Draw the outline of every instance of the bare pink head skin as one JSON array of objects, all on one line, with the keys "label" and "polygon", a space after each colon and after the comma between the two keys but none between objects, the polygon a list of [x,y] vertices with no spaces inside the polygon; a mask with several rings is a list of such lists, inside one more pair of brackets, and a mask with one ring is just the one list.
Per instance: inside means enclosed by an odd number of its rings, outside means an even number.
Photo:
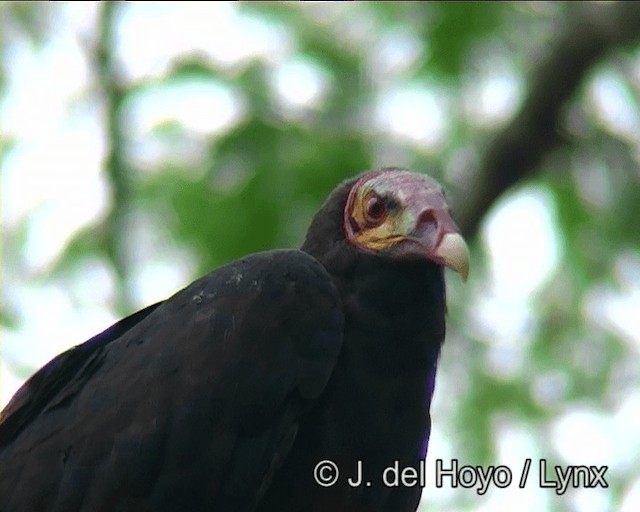
[{"label": "bare pink head skin", "polygon": [[402,169],[390,168],[365,174],[355,182],[349,194],[344,211],[344,227],[346,239],[360,251],[379,254],[398,260],[427,259],[457,271],[465,281],[469,270],[469,252],[447,205],[443,189],[436,181],[425,175],[410,172]]}]

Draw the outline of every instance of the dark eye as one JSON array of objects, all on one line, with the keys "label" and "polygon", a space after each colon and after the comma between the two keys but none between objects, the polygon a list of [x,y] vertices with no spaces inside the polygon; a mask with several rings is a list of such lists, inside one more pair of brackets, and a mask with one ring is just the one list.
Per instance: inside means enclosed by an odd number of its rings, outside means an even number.
[{"label": "dark eye", "polygon": [[388,213],[386,203],[382,198],[375,194],[371,194],[366,200],[365,216],[368,223],[372,225],[378,225],[385,219]]}]

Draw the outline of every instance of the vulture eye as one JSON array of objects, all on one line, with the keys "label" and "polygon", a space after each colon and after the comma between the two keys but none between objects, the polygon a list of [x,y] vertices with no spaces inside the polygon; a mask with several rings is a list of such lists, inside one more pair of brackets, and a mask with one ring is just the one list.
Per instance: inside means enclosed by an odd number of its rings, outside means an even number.
[{"label": "vulture eye", "polygon": [[366,218],[367,223],[373,226],[381,224],[387,216],[388,212],[385,202],[381,197],[374,193],[373,193],[366,198],[365,220]]}]

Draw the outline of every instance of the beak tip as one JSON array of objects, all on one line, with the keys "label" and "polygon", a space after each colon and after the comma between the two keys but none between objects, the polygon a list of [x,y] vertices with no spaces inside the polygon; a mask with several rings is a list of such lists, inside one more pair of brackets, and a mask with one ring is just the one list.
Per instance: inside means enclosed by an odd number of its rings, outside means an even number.
[{"label": "beak tip", "polygon": [[466,282],[469,274],[470,258],[468,247],[461,235],[457,233],[446,233],[443,237],[436,251],[436,255],[443,260],[444,265],[459,273],[463,281]]}]

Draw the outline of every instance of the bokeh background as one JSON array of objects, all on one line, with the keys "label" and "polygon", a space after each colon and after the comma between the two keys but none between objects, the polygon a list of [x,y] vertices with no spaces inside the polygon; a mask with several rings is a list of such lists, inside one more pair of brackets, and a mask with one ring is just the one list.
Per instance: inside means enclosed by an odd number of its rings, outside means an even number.
[{"label": "bokeh background", "polygon": [[[88,338],[118,318],[169,295],[203,273],[247,253],[270,248],[299,246],[313,213],[336,183],[361,171],[384,165],[404,166],[433,175],[446,185],[457,219],[472,247],[473,269],[467,286],[448,274],[450,319],[433,409],[434,422],[422,511],[640,511],[640,10],[637,3],[187,3],[2,3],[1,93],[2,157],[2,305],[1,400],[3,406],[32,371],[63,350]],[[433,473],[438,457],[448,468],[455,457],[461,465],[507,465],[513,472],[513,484],[480,496],[472,489],[434,486]],[[539,459],[554,465],[607,465],[608,488],[572,488],[562,496],[539,486]],[[534,461],[526,487],[517,485],[525,459]]]}]

